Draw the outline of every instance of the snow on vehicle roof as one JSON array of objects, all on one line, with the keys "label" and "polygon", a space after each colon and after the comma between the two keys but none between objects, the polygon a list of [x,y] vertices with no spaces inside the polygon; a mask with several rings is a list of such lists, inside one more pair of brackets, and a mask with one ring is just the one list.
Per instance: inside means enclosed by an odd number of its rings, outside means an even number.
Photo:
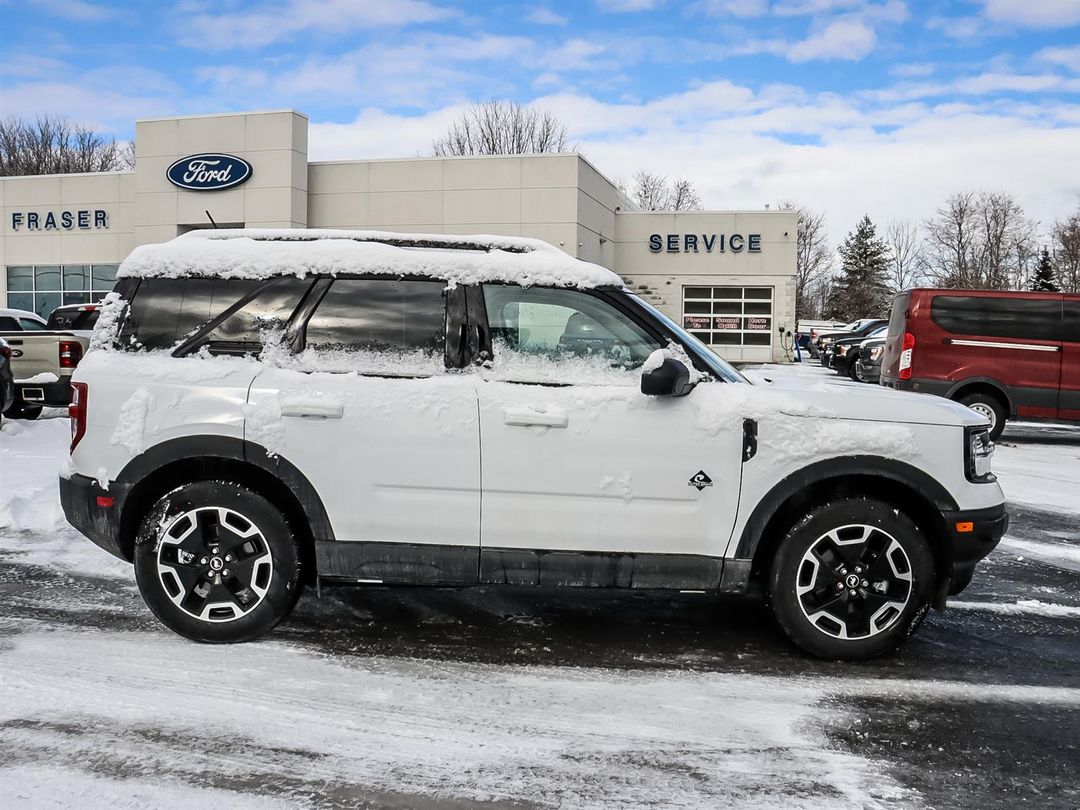
[{"label": "snow on vehicle roof", "polygon": [[490,282],[585,288],[625,285],[620,277],[606,268],[574,258],[542,240],[514,237],[479,235],[464,236],[316,229],[226,229],[192,231],[168,242],[137,247],[121,264],[117,277],[181,278],[190,276],[243,279],[258,279],[284,275],[367,273],[431,277],[462,284]]}]

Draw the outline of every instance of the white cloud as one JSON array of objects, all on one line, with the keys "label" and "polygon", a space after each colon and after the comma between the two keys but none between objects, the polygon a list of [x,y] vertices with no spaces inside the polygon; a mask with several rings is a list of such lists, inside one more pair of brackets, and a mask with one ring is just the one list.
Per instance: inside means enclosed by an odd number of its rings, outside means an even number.
[{"label": "white cloud", "polygon": [[1074,26],[1080,24],[1080,0],[983,0],[985,15],[994,22],[1011,23],[1034,28],[1048,28]]},{"label": "white cloud", "polygon": [[549,25],[564,26],[568,24],[569,20],[568,16],[558,14],[548,7],[540,5],[534,8],[525,17],[526,21],[541,25]]},{"label": "white cloud", "polygon": [[934,64],[926,63],[908,63],[904,64],[897,64],[890,66],[889,71],[890,75],[897,76],[903,78],[922,78],[933,74],[936,68]]},{"label": "white cloud", "polygon": [[1080,73],[1080,46],[1073,46],[1069,47],[1052,47],[1044,48],[1036,54],[1037,58],[1049,63],[1063,66],[1076,73]]},{"label": "white cloud", "polygon": [[30,0],[33,4],[56,16],[79,22],[95,22],[104,20],[115,15],[116,11],[110,8],[83,0]]},{"label": "white cloud", "polygon": [[659,6],[664,0],[596,0],[596,4],[601,10],[613,12],[638,12],[650,10]]},{"label": "white cloud", "polygon": [[691,11],[697,11],[713,17],[727,17],[748,18],[765,16],[769,10],[769,0],[703,0],[699,4],[691,8]]},{"label": "white cloud", "polygon": [[926,29],[934,31],[938,31],[951,39],[960,40],[974,39],[986,33],[986,24],[982,18],[973,16],[961,17],[949,17],[935,16],[929,18],[926,23]]},{"label": "white cloud", "polygon": [[257,49],[302,33],[314,33],[340,35],[363,29],[398,27],[442,20],[457,14],[454,10],[434,5],[426,0],[286,0],[285,2],[267,3],[246,7],[240,12],[195,11],[178,17],[179,43],[190,47],[209,50]]},{"label": "white cloud", "polygon": [[856,61],[862,59],[872,51],[877,41],[875,30],[860,20],[853,18],[842,18],[832,22],[819,31],[792,46],[787,53],[789,60],[795,63],[821,59],[836,59]]}]

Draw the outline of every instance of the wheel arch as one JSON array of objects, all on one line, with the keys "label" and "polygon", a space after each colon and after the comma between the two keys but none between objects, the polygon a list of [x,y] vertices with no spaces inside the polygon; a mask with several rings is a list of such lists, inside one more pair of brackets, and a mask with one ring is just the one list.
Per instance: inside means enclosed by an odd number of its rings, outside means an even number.
[{"label": "wheel arch", "polygon": [[129,462],[117,477],[117,481],[129,486],[120,506],[119,542],[122,554],[130,561],[133,557],[134,544],[140,522],[151,505],[167,492],[185,483],[223,478],[249,486],[281,509],[300,540],[302,570],[308,572],[305,579],[316,575],[315,541],[334,539],[333,531],[323,503],[311,483],[293,464],[279,456],[271,456],[265,448],[255,443],[233,438],[217,436],[193,436],[168,441],[149,449]]},{"label": "wheel arch", "polygon": [[743,529],[734,557],[751,561],[749,578],[759,580],[765,575],[786,532],[808,508],[832,498],[855,496],[872,497],[891,504],[911,517],[929,539],[934,556],[938,583],[949,577],[952,569],[948,529],[942,512],[958,510],[957,502],[941,483],[912,465],[891,459],[865,456],[820,461],[788,476],[773,487],[754,509]]},{"label": "wheel arch", "polygon": [[1014,403],[1008,392],[1007,387],[992,378],[982,377],[974,377],[957,382],[947,390],[945,396],[951,400],[958,401],[964,397],[976,393],[983,393],[991,395],[1000,401],[1009,417],[1014,417],[1016,412]]}]

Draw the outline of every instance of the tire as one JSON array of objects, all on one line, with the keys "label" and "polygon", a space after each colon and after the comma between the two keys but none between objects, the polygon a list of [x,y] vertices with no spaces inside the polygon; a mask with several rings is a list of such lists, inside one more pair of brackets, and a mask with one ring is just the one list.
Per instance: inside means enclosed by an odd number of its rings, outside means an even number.
[{"label": "tire", "polygon": [[11,406],[4,414],[10,418],[17,419],[36,420],[40,415],[42,411],[42,406],[32,406],[19,402]]},{"label": "tire", "polygon": [[224,481],[203,481],[182,485],[159,499],[143,518],[136,541],[134,559],[137,584],[146,604],[158,619],[176,633],[197,642],[228,643],[248,641],[267,633],[289,614],[302,589],[299,549],[293,532],[282,513],[263,496],[239,483]]},{"label": "tire", "polygon": [[927,539],[911,519],[888,503],[872,499],[852,497],[836,500],[814,507],[793,525],[780,544],[768,579],[768,602],[781,629],[795,645],[808,654],[824,659],[865,660],[895,651],[919,626],[931,605],[935,587],[935,562]]},{"label": "tire", "polygon": [[990,394],[982,393],[974,393],[961,398],[959,402],[986,417],[991,421],[990,439],[996,441],[1004,430],[1008,418],[1008,414],[1005,407],[998,398]]},{"label": "tire", "polygon": [[848,377],[853,381],[859,382],[862,381],[858,374],[857,369],[858,360],[856,359],[849,362],[847,373]]}]

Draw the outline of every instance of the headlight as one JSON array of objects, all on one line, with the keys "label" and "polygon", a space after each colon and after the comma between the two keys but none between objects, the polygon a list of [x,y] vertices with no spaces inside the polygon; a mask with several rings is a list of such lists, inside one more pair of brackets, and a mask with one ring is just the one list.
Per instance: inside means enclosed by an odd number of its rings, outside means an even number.
[{"label": "headlight", "polygon": [[985,428],[980,428],[969,431],[968,435],[967,456],[967,475],[970,481],[983,482],[995,480],[991,470],[994,444],[989,435],[989,430]]},{"label": "headlight", "polygon": [[884,346],[875,346],[871,348],[869,354],[869,360],[876,362],[880,358],[884,350]]}]

